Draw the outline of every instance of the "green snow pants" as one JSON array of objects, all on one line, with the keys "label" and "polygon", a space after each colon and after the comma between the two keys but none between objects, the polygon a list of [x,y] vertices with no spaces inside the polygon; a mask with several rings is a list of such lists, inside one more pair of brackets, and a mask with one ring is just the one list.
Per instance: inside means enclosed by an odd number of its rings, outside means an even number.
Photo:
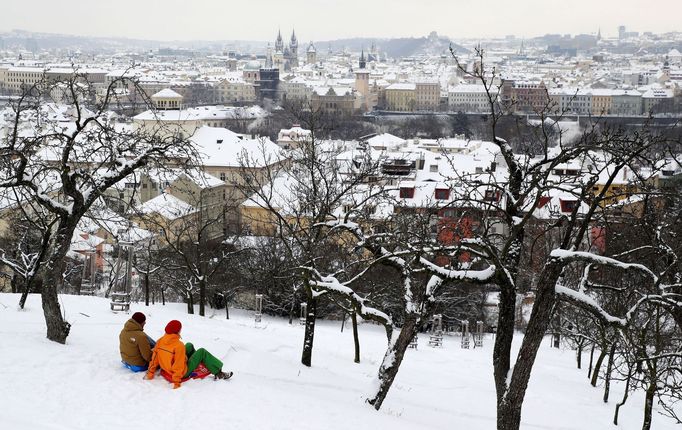
[{"label": "green snow pants", "polygon": [[185,344],[188,371],[183,377],[184,378],[189,377],[192,372],[196,369],[199,364],[203,362],[206,368],[214,375],[218,373],[222,370],[223,363],[209,352],[203,348],[195,349],[192,343],[189,342]]}]

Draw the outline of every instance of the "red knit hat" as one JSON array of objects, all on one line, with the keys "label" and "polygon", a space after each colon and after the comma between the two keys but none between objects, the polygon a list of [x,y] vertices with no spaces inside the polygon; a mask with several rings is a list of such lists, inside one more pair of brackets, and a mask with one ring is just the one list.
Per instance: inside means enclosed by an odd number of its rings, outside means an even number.
[{"label": "red knit hat", "polygon": [[180,321],[176,320],[172,320],[166,325],[165,330],[166,334],[177,334],[181,331],[182,325]]},{"label": "red knit hat", "polygon": [[143,313],[139,312],[135,312],[132,316],[132,319],[137,322],[141,325],[145,323],[146,319],[146,317]]}]

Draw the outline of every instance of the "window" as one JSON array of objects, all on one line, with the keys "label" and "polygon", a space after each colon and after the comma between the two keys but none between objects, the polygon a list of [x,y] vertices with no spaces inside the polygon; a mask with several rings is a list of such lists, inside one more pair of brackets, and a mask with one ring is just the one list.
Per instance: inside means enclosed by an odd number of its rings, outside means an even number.
[{"label": "window", "polygon": [[413,198],[414,196],[414,187],[409,188],[407,187],[401,187],[400,190],[400,198]]},{"label": "window", "polygon": [[451,208],[448,208],[440,211],[440,216],[446,218],[455,218],[456,214],[457,216],[455,209]]},{"label": "window", "polygon": [[438,171],[438,165],[436,164],[432,164],[434,165],[430,165],[430,172],[435,173],[439,172]]},{"label": "window", "polygon": [[485,201],[496,202],[500,200],[500,191],[494,190],[486,190],[485,193],[484,199]]},{"label": "window", "polygon": [[560,200],[561,210],[563,212],[573,212],[577,206],[579,201],[575,200]]},{"label": "window", "polygon": [[436,189],[435,192],[435,198],[438,200],[447,200],[449,197],[449,189]]},{"label": "window", "polygon": [[221,181],[225,181],[226,179],[226,173],[224,172],[220,172],[220,179]]}]

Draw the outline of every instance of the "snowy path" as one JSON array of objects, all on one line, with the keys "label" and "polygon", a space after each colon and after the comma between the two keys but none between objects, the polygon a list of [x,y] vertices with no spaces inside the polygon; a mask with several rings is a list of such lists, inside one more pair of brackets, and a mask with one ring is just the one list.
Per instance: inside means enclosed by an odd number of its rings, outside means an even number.
[{"label": "snowy path", "polygon": [[[44,323],[38,296],[30,297],[25,311],[16,311],[18,296],[0,293],[0,367],[5,375],[0,390],[0,429],[179,429],[197,428],[330,430],[341,429],[441,429],[494,430],[494,390],[491,368],[491,342],[488,338],[484,349],[460,350],[457,338],[446,336],[443,349],[431,349],[420,339],[419,351],[410,351],[383,409],[377,413],[364,403],[383,353],[386,338],[380,327],[361,325],[362,364],[353,364],[352,330],[339,331],[341,323],[320,321],[316,334],[312,369],[299,365],[303,327],[289,326],[285,320],[265,317],[257,328],[248,312],[231,312],[232,320],[225,320],[224,313],[218,311],[212,319],[186,315],[182,304],[149,307],[134,305],[132,310],[147,313],[146,332],[157,338],[170,318],[183,321],[183,339],[205,348],[224,360],[226,369],[236,372],[231,381],[191,381],[174,391],[162,378],[143,382],[141,374],[133,374],[121,367],[118,352],[118,333],[129,315],[111,313],[104,299],[62,295],[67,318],[74,325],[66,346],[55,344],[44,339]],[[602,390],[590,388],[585,372],[575,369],[573,352],[553,350],[546,345],[540,351],[539,362],[533,374],[523,417],[523,429],[583,430],[616,428],[610,424],[615,401],[623,392],[616,385],[610,405],[601,403]],[[641,428],[642,395],[635,395],[622,413],[622,429]],[[676,429],[670,420],[655,416],[654,429]]]}]

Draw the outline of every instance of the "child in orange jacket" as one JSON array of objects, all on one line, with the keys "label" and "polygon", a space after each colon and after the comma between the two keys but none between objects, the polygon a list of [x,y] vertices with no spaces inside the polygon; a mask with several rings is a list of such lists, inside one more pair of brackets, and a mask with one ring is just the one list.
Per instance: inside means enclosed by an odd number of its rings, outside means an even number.
[{"label": "child in orange jacket", "polygon": [[215,379],[227,379],[232,376],[232,372],[222,372],[223,363],[203,348],[195,349],[191,343],[183,344],[180,338],[180,333],[182,326],[179,320],[171,320],[165,328],[165,335],[158,340],[153,350],[153,354],[145,379],[153,379],[157,368],[160,367],[171,375],[174,386],[173,389],[179,388],[182,380],[190,375],[197,367],[201,362],[215,377]]}]

